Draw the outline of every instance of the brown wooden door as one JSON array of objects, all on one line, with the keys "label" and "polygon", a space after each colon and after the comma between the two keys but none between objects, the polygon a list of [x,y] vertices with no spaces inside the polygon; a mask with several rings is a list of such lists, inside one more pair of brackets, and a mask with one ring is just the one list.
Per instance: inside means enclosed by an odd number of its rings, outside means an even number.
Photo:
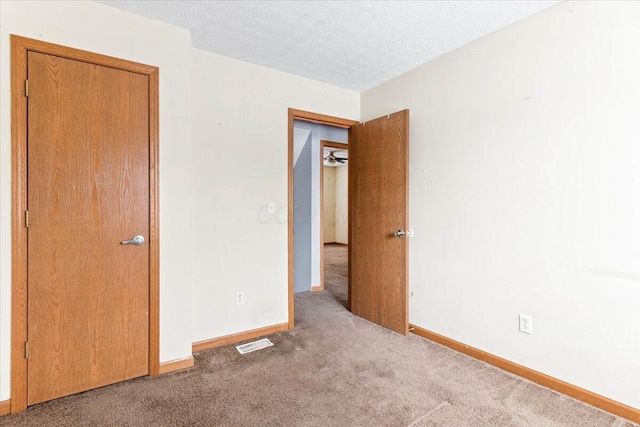
[{"label": "brown wooden door", "polygon": [[408,334],[408,245],[406,236],[396,237],[393,233],[398,230],[406,231],[408,226],[408,171],[409,109],[353,126],[350,130],[349,139],[349,274],[350,308],[353,313],[402,334]]},{"label": "brown wooden door", "polygon": [[139,234],[149,238],[149,78],[145,75],[34,52],[28,52],[28,211],[28,404],[33,404],[147,374],[149,367],[149,248],[146,240],[141,246],[121,245],[122,241]]}]

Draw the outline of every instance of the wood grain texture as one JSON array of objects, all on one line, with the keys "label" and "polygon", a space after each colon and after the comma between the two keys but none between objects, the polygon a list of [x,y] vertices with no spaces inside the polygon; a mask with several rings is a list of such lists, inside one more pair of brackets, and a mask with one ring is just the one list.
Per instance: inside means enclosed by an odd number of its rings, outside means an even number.
[{"label": "wood grain texture", "polygon": [[141,233],[148,241],[149,231],[149,117],[148,76],[36,52],[28,52],[28,76],[30,85],[28,131],[28,205],[30,216],[28,235],[28,323],[29,327],[28,404],[33,404],[148,374],[149,368],[149,242],[139,247],[120,245],[121,241]]},{"label": "wood grain texture", "polygon": [[14,35],[10,36],[21,48],[31,52],[36,52],[43,53],[60,57],[107,67],[136,73],[144,75],[148,75],[157,72],[158,68],[153,66],[86,51],[72,48],[43,41]]},{"label": "wood grain texture", "polygon": [[[324,211],[325,207],[325,199],[324,194],[325,190],[324,183],[325,176],[324,171],[324,145],[322,140],[320,146],[320,167],[319,165],[320,173],[320,205],[319,209],[320,215],[320,221],[319,243],[320,247],[319,250],[320,284],[316,286],[312,286],[311,290],[316,291],[323,290],[325,277],[324,272],[324,248],[325,228],[324,224],[325,220],[325,215]],[[335,231],[334,236],[335,238]]]},{"label": "wood grain texture", "polygon": [[348,128],[358,123],[357,121],[290,108],[288,110],[288,218],[288,326],[290,329],[294,327],[294,269],[293,248],[294,244],[293,229],[294,198],[293,183],[294,152],[293,145],[294,120],[299,120],[306,121],[344,128]]},{"label": "wood grain texture", "polygon": [[293,220],[294,212],[294,157],[294,114],[292,109],[288,109],[288,147],[287,151],[288,161],[288,194],[287,198],[288,246],[288,328],[291,329],[294,327],[294,260],[293,256],[294,252],[294,234],[293,236],[294,224]]},{"label": "wood grain texture", "polygon": [[487,363],[569,396],[604,410],[640,424],[640,410],[621,403],[558,379],[486,352],[412,324],[413,333],[420,336]]},{"label": "wood grain texture", "polygon": [[348,150],[349,145],[347,144],[349,143],[334,142],[336,141],[321,140],[321,145],[324,147],[338,148],[339,149]]},{"label": "wood grain texture", "polygon": [[24,345],[27,339],[27,231],[24,225],[24,211],[27,207],[27,99],[24,92],[24,82],[27,77],[27,52],[38,52],[52,54],[62,57],[95,64],[148,76],[149,188],[149,254],[150,258],[149,269],[149,334],[150,338],[148,367],[151,374],[157,374],[159,367],[158,337],[159,333],[159,241],[158,196],[158,101],[158,67],[133,62],[17,36],[11,34],[12,112],[12,282],[11,396],[11,411],[15,413],[27,408],[27,361],[24,356]]},{"label": "wood grain texture", "polygon": [[242,332],[196,342],[192,343],[192,352],[196,352],[218,347],[231,344],[235,344],[244,341],[268,335],[290,329],[289,323],[283,323]]},{"label": "wood grain texture", "polygon": [[395,230],[408,230],[408,158],[409,136],[409,110],[399,112],[352,127],[349,132],[349,283],[349,302],[353,313],[404,335],[408,334],[408,237],[394,237]]},{"label": "wood grain texture", "polygon": [[27,232],[24,221],[24,213],[27,208],[27,101],[25,94],[25,81],[27,77],[27,49],[25,45],[25,39],[11,35],[11,79],[12,117],[11,121],[12,137],[12,275],[11,308],[11,411],[15,413],[25,410],[27,406],[27,361],[24,356],[24,346],[27,339]]},{"label": "wood grain texture", "polygon": [[160,363],[159,368],[158,375],[160,375],[176,371],[190,368],[194,366],[194,360],[193,355],[185,358]]},{"label": "wood grain texture", "polygon": [[325,124],[331,126],[343,128],[348,128],[358,123],[357,121],[331,116],[320,114],[302,110],[293,109],[289,109],[289,111],[294,117],[296,119],[314,123]]},{"label": "wood grain texture", "polygon": [[160,296],[159,292],[160,274],[160,221],[159,214],[160,210],[159,159],[159,70],[155,67],[148,73],[149,91],[149,240],[149,365],[149,375],[154,376],[159,375],[160,368],[159,364],[160,356],[159,344],[160,322]]},{"label": "wood grain texture", "polygon": [[11,402],[10,400],[6,400],[4,401],[0,401],[0,416],[6,415],[10,413],[11,413]]}]

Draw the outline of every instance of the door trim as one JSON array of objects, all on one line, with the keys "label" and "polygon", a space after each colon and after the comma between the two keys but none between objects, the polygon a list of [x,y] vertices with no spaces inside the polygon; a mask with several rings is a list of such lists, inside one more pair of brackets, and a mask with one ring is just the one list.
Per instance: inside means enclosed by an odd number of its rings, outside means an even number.
[{"label": "door trim", "polygon": [[11,35],[11,115],[12,169],[12,270],[11,359],[11,412],[15,413],[25,410],[27,406],[27,361],[24,356],[27,333],[27,231],[24,225],[24,212],[27,206],[27,99],[25,95],[25,82],[27,75],[27,53],[32,51],[145,75],[149,77],[149,197],[149,233],[149,376],[159,375],[159,180],[158,167],[159,127],[159,69],[156,67],[14,35]]},{"label": "door trim", "polygon": [[312,287],[312,291],[319,291],[324,289],[324,245],[326,244],[324,241],[324,159],[324,147],[339,148],[348,151],[348,143],[343,143],[326,140],[321,140],[320,143],[320,188],[320,210],[319,208],[320,216],[320,285]]},{"label": "door trim", "polygon": [[289,108],[288,111],[288,329],[294,328],[294,288],[293,241],[293,216],[294,210],[293,197],[294,193],[293,188],[293,169],[294,165],[293,146],[293,137],[294,119],[333,126],[348,129],[360,122],[357,121],[331,116],[300,110]]}]

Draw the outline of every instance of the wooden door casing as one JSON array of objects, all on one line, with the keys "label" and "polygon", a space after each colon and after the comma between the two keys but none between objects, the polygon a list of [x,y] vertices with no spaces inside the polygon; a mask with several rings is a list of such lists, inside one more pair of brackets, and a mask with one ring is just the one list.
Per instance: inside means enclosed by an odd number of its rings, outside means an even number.
[{"label": "wooden door casing", "polygon": [[148,374],[149,368],[149,246],[123,246],[119,242],[140,233],[148,239],[150,228],[149,76],[136,73],[36,52],[28,52],[28,202],[29,217],[28,240],[28,405]]},{"label": "wooden door casing", "polygon": [[293,233],[294,223],[293,219],[294,207],[293,174],[294,162],[294,119],[333,126],[348,129],[352,126],[357,125],[357,121],[290,108],[288,110],[288,139],[287,143],[288,171],[287,219],[288,235],[288,329],[294,328],[294,238]]},{"label": "wooden door casing", "polygon": [[12,414],[26,410],[28,393],[27,376],[28,367],[25,351],[28,336],[27,259],[27,233],[25,213],[27,209],[27,99],[25,85],[29,52],[38,52],[140,74],[148,76],[149,120],[149,231],[149,333],[149,375],[155,376],[160,374],[159,351],[159,215],[159,174],[158,165],[159,143],[159,71],[158,67],[77,49],[19,36],[12,34],[10,38],[11,44],[11,162],[12,187],[11,208],[11,395],[10,405]]},{"label": "wooden door casing", "polygon": [[408,158],[409,136],[409,109],[399,112],[354,126],[350,129],[349,142],[349,295],[350,308],[353,313],[404,335],[408,334],[408,237],[395,237],[394,231],[408,229]]}]

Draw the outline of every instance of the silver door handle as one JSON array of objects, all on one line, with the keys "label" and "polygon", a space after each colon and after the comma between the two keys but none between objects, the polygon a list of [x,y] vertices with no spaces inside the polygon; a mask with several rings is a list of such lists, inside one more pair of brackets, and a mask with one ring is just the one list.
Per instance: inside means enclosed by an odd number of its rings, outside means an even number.
[{"label": "silver door handle", "polygon": [[139,246],[143,244],[144,242],[144,237],[140,235],[136,235],[130,240],[126,240],[121,242],[122,245],[134,245]]},{"label": "silver door handle", "polygon": [[393,233],[395,237],[404,237],[402,236],[412,237],[414,236],[414,232],[413,229],[410,229],[405,231],[403,230],[398,230]]}]

